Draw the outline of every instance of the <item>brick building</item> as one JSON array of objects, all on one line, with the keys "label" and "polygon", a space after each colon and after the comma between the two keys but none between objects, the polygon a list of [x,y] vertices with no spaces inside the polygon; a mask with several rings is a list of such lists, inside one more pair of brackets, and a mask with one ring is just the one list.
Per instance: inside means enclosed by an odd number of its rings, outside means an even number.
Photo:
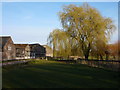
[{"label": "brick building", "polygon": [[16,49],[16,59],[29,59],[30,57],[30,48],[29,44],[14,44]]},{"label": "brick building", "polygon": [[46,48],[41,45],[37,43],[38,44],[14,44],[11,37],[9,36],[0,36],[0,60],[6,60],[19,59],[23,59],[36,58],[45,57],[46,55]]},{"label": "brick building", "polygon": [[11,37],[9,36],[0,36],[0,57],[3,57],[1,58],[0,59],[4,60],[8,60],[15,59],[15,46],[13,42]]},{"label": "brick building", "polygon": [[30,48],[30,57],[33,58],[45,57],[46,53],[46,49],[42,46],[39,44],[29,44]]}]

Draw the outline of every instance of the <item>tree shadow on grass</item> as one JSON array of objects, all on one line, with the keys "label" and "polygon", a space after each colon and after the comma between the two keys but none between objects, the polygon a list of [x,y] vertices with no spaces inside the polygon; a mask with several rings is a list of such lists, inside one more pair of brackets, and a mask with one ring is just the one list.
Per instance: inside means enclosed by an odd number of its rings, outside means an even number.
[{"label": "tree shadow on grass", "polygon": [[94,68],[83,65],[77,64],[71,64],[57,63],[53,62],[55,63],[41,63],[35,64],[25,67],[21,68],[17,68],[8,70],[3,70],[3,87],[24,88],[91,88],[108,87],[106,88],[115,87],[119,87],[118,84],[118,79],[117,75],[119,75],[115,72],[107,70],[107,71],[102,69]]}]

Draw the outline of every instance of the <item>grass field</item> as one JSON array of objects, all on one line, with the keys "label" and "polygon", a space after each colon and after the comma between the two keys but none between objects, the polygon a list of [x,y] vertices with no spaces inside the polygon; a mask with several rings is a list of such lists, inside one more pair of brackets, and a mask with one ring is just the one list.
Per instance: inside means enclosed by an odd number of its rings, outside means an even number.
[{"label": "grass field", "polygon": [[119,73],[117,72],[101,69],[89,67],[89,66],[77,64],[69,64],[52,61],[41,60],[41,61],[32,62],[26,66],[15,66],[17,65],[12,66],[8,66],[4,68],[3,69],[3,75],[2,73],[3,80],[3,84],[2,82],[3,88],[118,88],[119,86],[119,82],[120,78],[119,77]]}]

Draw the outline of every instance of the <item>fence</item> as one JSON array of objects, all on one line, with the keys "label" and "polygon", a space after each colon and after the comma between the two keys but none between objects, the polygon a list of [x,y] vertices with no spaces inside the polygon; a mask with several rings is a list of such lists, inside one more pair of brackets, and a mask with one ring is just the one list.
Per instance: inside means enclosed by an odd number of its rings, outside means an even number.
[{"label": "fence", "polygon": [[14,61],[2,63],[0,63],[0,66],[3,66],[16,64],[24,64],[32,60],[23,60],[21,61]]},{"label": "fence", "polygon": [[92,67],[104,68],[115,71],[120,71],[120,61],[116,60],[95,60],[91,59],[93,60],[88,59],[90,60],[80,59],[82,60],[56,60],[60,62],[73,63],[85,64]]},{"label": "fence", "polygon": [[104,68],[109,69],[115,71],[120,71],[120,61],[116,60],[78,60],[77,62],[81,64],[87,64],[89,66],[101,68]]}]

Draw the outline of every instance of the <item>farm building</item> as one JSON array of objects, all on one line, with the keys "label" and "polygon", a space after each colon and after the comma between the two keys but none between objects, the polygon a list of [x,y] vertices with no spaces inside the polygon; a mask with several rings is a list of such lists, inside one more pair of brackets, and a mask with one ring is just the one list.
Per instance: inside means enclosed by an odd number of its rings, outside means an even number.
[{"label": "farm building", "polygon": [[16,50],[16,59],[25,59],[34,58],[45,57],[45,52],[46,54],[45,48],[43,47],[39,44],[15,44]]},{"label": "farm building", "polygon": [[30,48],[29,44],[13,44],[15,45],[16,53],[16,59],[26,59],[30,58]]},{"label": "farm building", "polygon": [[45,57],[46,53],[46,49],[42,46],[39,44],[29,44],[30,48],[30,57],[33,58]]},{"label": "farm building", "polygon": [[11,37],[9,36],[0,36],[0,60],[6,60],[19,59],[23,59],[36,58],[45,57],[46,53],[46,47],[45,49],[42,45],[38,44],[14,44]]},{"label": "farm building", "polygon": [[43,45],[44,48],[46,48],[46,56],[49,57],[53,57],[53,52],[52,48],[47,45]]},{"label": "farm building", "polygon": [[2,58],[0,58],[2,60],[8,60],[15,59],[15,47],[11,37],[9,36],[0,36],[0,54]]}]

